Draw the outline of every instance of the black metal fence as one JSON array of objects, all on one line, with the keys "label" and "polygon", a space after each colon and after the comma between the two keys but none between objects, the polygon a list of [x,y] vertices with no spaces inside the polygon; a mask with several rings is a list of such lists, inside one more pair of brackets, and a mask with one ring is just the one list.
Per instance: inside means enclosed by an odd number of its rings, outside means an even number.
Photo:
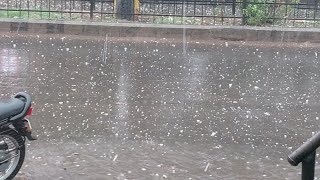
[{"label": "black metal fence", "polygon": [[41,19],[68,20],[78,21],[89,20],[109,22],[120,22],[124,21],[133,22],[173,24],[191,24],[214,25],[247,25],[305,27],[320,27],[320,12],[318,0],[121,0],[126,3],[131,2],[132,10],[130,11],[120,12],[115,4],[120,0],[2,0],[0,3],[0,18],[18,18]]}]

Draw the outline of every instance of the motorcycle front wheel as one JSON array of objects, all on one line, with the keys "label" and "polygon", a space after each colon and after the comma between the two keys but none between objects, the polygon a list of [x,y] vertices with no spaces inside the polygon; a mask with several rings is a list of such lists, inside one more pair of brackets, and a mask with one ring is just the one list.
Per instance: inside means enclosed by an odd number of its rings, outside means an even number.
[{"label": "motorcycle front wheel", "polygon": [[5,130],[0,130],[0,180],[10,180],[14,178],[21,168],[24,161],[25,155],[25,148],[24,141],[19,134],[15,130],[11,129],[7,129]]}]

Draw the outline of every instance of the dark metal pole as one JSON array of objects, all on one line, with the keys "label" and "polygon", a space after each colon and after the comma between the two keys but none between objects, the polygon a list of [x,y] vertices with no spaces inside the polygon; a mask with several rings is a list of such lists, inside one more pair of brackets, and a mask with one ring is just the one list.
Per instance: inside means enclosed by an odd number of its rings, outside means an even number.
[{"label": "dark metal pole", "polygon": [[247,4],[248,6],[247,1],[248,0],[243,0],[242,3],[243,3],[242,6],[242,15],[243,13],[242,21],[242,25],[246,25],[246,14],[244,12],[245,9],[247,9]]},{"label": "dark metal pole", "polygon": [[90,18],[92,21],[93,17],[93,12],[95,8],[95,0],[90,0]]},{"label": "dark metal pole", "polygon": [[315,163],[316,151],[314,151],[302,161],[302,180],[314,180]]},{"label": "dark metal pole", "polygon": [[236,0],[232,0],[232,15],[234,16],[235,15],[236,7]]},{"label": "dark metal pole", "polygon": [[134,14],[134,0],[117,0],[116,3],[116,10],[117,14],[116,12],[116,17],[122,19],[133,20]]},{"label": "dark metal pole", "polygon": [[288,160],[291,165],[296,166],[305,159],[319,147],[320,147],[320,131],[313,136],[306,142],[293,152],[288,156]]}]

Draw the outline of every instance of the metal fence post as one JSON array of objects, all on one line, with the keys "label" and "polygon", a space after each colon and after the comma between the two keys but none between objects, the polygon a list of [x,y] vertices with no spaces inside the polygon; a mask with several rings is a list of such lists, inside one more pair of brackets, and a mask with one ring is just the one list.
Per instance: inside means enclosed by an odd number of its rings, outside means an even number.
[{"label": "metal fence post", "polygon": [[93,12],[95,8],[95,0],[90,0],[90,18],[92,21],[93,17]]},{"label": "metal fence post", "polygon": [[247,9],[247,4],[248,6],[247,1],[248,0],[243,0],[242,3],[243,3],[242,6],[242,15],[243,13],[242,20],[242,25],[245,25],[246,23],[246,16],[244,12],[245,9]]},{"label": "metal fence post", "polygon": [[139,16],[138,18],[140,11],[140,0],[134,0],[134,20],[138,20]]},{"label": "metal fence post", "polygon": [[235,15],[236,7],[236,0],[232,0],[232,15],[234,16]]},{"label": "metal fence post", "polygon": [[114,6],[116,17],[120,19],[134,20],[134,15],[137,10],[139,10],[139,1],[135,0],[115,0]]},{"label": "metal fence post", "polygon": [[315,163],[316,151],[313,152],[302,161],[302,178],[300,179],[305,180],[314,180]]}]

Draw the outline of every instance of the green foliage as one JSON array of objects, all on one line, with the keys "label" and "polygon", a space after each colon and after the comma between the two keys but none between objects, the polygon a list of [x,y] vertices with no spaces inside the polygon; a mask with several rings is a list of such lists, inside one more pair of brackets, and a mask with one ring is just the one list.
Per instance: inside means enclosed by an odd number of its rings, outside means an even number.
[{"label": "green foliage", "polygon": [[[279,18],[275,23],[277,25],[283,26],[292,25],[292,20],[289,19],[295,19],[295,14],[298,10],[295,8],[296,4],[299,4],[300,2],[300,0],[292,0],[290,1],[285,1],[290,5],[283,4],[279,6],[275,9],[275,15],[278,19]],[[314,14],[314,12],[311,8],[310,10],[308,10],[310,14]],[[295,23],[295,26],[299,26],[299,22]]]},{"label": "green foliage", "polygon": [[249,1],[247,6],[244,10],[243,8],[243,13],[245,16],[245,23],[248,25],[260,26],[265,24],[270,23],[270,10],[272,9],[272,5],[273,1],[271,0],[256,0],[254,1]]},{"label": "green foliage", "polygon": [[153,20],[153,23],[160,24],[185,24],[200,25],[202,23],[201,18],[187,17],[181,17],[167,16],[159,17],[161,16],[157,17],[156,16]]},{"label": "green foliage", "polygon": [[[89,19],[89,14],[85,14],[64,12],[42,12],[39,10],[30,10],[29,12],[26,10],[0,10],[0,18],[6,18],[25,19],[37,19],[56,20],[66,20],[81,21],[85,19]],[[112,16],[103,16],[103,20],[107,21],[108,22],[117,22],[117,20]],[[46,9],[42,9],[42,11],[49,11]],[[99,17],[95,17],[100,20],[101,16]]]},{"label": "green foliage", "polygon": [[20,18],[25,19],[29,18],[34,19],[57,19],[61,18],[61,14],[57,13],[41,12],[34,12],[30,11],[30,12],[19,10],[21,11],[7,10],[9,11],[4,10],[0,10],[0,18]]}]

